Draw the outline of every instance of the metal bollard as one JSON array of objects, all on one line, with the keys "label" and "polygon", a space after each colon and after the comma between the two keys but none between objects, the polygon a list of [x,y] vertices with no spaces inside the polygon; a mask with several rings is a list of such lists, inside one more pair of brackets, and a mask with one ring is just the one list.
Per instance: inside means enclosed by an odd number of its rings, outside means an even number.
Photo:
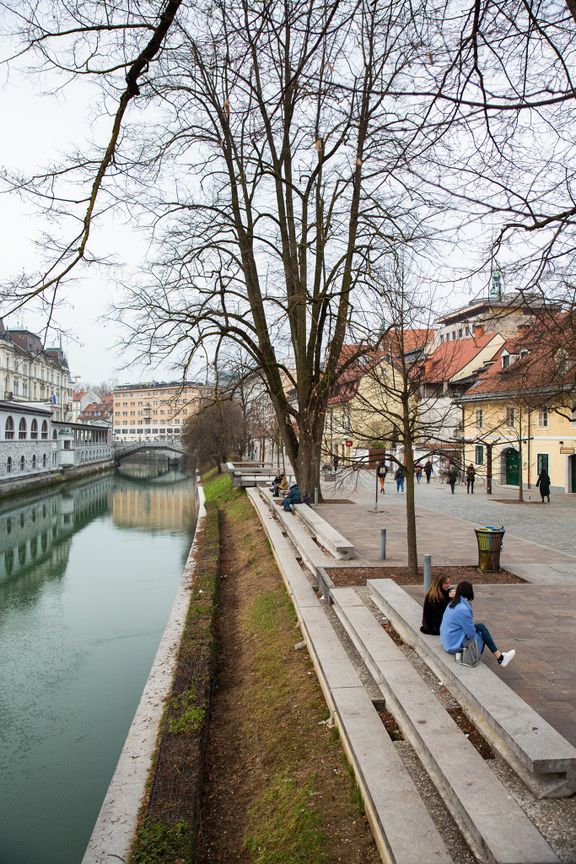
[{"label": "metal bollard", "polygon": [[432,555],[424,555],[424,591],[426,592],[430,589],[432,580]]},{"label": "metal bollard", "polygon": [[318,487],[315,487],[314,490],[314,505],[318,505],[319,501],[319,491]]},{"label": "metal bollard", "polygon": [[381,528],[380,531],[380,558],[384,560],[386,559],[386,528]]}]

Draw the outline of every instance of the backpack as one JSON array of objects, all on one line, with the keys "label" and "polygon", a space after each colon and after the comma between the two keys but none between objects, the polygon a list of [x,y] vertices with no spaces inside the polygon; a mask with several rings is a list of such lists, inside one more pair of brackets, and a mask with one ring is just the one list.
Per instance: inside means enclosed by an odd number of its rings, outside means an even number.
[{"label": "backpack", "polygon": [[461,665],[471,667],[475,667],[479,664],[481,654],[475,637],[473,637],[464,643],[460,651],[455,654],[455,661]]}]

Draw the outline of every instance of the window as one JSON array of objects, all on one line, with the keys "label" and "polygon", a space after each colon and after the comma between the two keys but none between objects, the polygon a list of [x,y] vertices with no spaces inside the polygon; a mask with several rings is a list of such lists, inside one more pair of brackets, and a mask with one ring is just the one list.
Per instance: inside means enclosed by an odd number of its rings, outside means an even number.
[{"label": "window", "polygon": [[69,440],[65,440],[63,443],[63,449],[66,450],[70,450],[71,448],[71,441]]},{"label": "window", "polygon": [[37,459],[36,455],[33,455],[32,460],[32,470],[36,470],[37,464]]},{"label": "window", "polygon": [[484,465],[484,447],[481,445],[475,445],[475,463],[479,465]]},{"label": "window", "polygon": [[9,456],[7,459],[7,473],[11,473],[12,469],[12,457]]},{"label": "window", "polygon": [[25,418],[20,419],[19,428],[19,440],[25,440],[27,435],[27,426]]},{"label": "window", "polygon": [[14,439],[14,422],[12,417],[8,416],[6,420],[5,427],[5,439],[10,440]]},{"label": "window", "polygon": [[513,427],[515,423],[515,409],[511,407],[507,407],[506,412],[506,424],[511,427]]},{"label": "window", "polygon": [[45,419],[42,423],[41,432],[41,439],[43,440],[47,440],[48,438],[48,425],[46,420]]},{"label": "window", "polygon": [[25,470],[26,464],[25,457],[23,456],[21,456],[20,461],[20,470],[23,471]]},{"label": "window", "polygon": [[537,472],[539,475],[541,471],[544,470],[548,473],[549,458],[549,454],[537,454]]},{"label": "window", "polygon": [[507,354],[502,354],[501,360],[502,366],[502,368],[507,368],[510,364],[510,355],[506,353]]},{"label": "window", "polygon": [[32,440],[37,440],[38,438],[38,424],[36,419],[33,419],[31,425],[30,436]]},{"label": "window", "polygon": [[482,429],[483,427],[483,409],[476,409],[475,414],[475,424],[477,428]]},{"label": "window", "polygon": [[47,456],[48,455],[44,454],[42,460],[43,468],[46,468],[47,466]]},{"label": "window", "polygon": [[549,412],[546,406],[538,411],[538,426],[545,427],[549,427]]}]

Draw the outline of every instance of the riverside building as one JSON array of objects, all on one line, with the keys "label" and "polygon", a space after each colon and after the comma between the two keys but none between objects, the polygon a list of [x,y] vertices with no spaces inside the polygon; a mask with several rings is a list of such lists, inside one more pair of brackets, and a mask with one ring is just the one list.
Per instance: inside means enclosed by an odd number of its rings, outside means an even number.
[{"label": "riverside building", "polygon": [[168,440],[180,438],[182,428],[188,417],[196,413],[202,398],[207,394],[208,390],[204,385],[192,382],[178,382],[160,383],[155,382],[119,386],[113,391],[113,441],[137,441]]}]

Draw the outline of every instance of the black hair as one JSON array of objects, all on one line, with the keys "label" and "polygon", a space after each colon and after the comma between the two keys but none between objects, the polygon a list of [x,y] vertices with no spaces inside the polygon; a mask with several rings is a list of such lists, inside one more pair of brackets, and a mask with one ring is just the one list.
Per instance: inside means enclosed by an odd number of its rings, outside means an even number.
[{"label": "black hair", "polygon": [[454,597],[449,604],[450,608],[455,608],[460,601],[460,598],[463,597],[472,602],[474,598],[474,591],[471,583],[467,581],[461,581],[456,587]]}]

